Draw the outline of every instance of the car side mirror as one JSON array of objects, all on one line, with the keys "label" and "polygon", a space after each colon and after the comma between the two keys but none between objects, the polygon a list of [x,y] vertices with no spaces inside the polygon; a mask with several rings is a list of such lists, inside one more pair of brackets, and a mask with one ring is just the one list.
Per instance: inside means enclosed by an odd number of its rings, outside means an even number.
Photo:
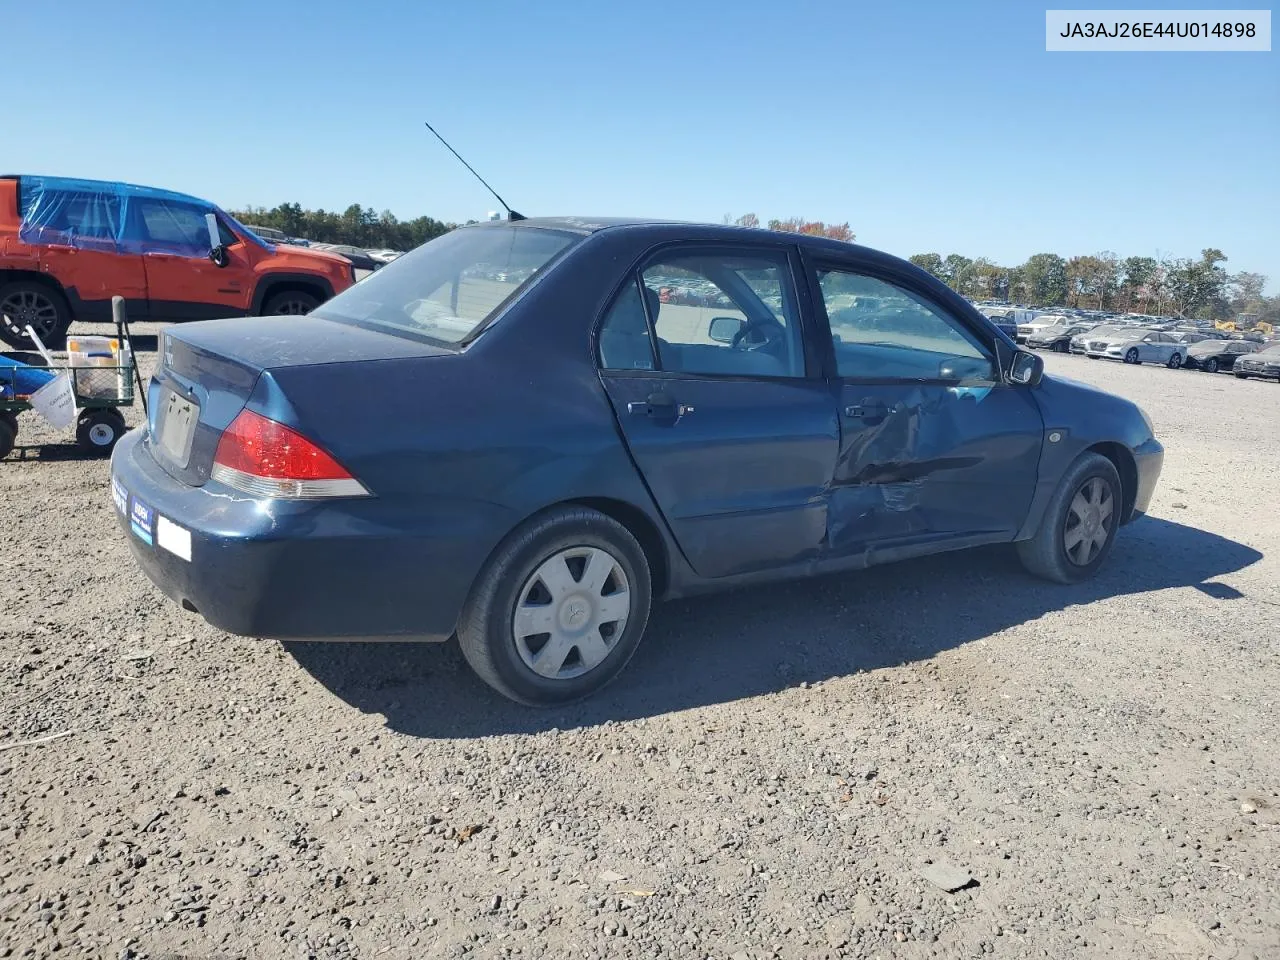
[{"label": "car side mirror", "polygon": [[708,327],[708,336],[713,342],[732,344],[745,326],[745,322],[740,318],[724,316],[712,318]]},{"label": "car side mirror", "polygon": [[1034,387],[1041,382],[1044,370],[1044,362],[1040,356],[1031,352],[1023,350],[1019,350],[1015,352],[1009,368],[1008,379],[1010,383]]},{"label": "car side mirror", "polygon": [[217,267],[222,268],[226,267],[229,261],[228,255],[225,246],[222,245],[216,216],[212,213],[206,213],[205,219],[210,245],[209,258]]}]

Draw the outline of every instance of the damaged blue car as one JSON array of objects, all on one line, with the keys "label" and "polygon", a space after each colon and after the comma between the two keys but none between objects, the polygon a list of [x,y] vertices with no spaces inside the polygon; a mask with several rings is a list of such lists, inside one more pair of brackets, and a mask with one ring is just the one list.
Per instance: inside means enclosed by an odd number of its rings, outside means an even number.
[{"label": "damaged blue car", "polygon": [[1054,377],[947,286],[905,261],[858,246],[819,238],[724,226],[565,218],[494,222],[458,229],[398,259],[305,316],[217,320],[164,330],[149,394],[150,422],[118,443],[112,461],[112,491],[124,534],[144,572],[170,597],[229,633],[280,639],[442,640],[455,636],[474,671],[504,695],[529,704],[553,704],[585,696],[617,676],[637,648],[655,600],[784,577],[803,577],[984,544],[1013,543],[1030,572],[1064,584],[1088,578],[1104,563],[1120,527],[1146,511],[1164,456],[1146,414],[1127,400]]}]

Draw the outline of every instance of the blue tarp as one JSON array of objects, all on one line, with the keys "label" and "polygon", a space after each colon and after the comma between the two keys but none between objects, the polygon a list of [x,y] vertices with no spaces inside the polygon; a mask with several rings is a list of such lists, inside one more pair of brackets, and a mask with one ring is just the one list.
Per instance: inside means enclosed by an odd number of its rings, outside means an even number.
[{"label": "blue tarp", "polygon": [[[28,244],[65,246],[126,254],[161,252],[194,257],[207,256],[211,248],[204,216],[215,212],[225,222],[236,223],[211,202],[171,191],[116,182],[25,175],[20,178],[20,239]],[[231,242],[235,239],[227,235],[222,242]]]}]

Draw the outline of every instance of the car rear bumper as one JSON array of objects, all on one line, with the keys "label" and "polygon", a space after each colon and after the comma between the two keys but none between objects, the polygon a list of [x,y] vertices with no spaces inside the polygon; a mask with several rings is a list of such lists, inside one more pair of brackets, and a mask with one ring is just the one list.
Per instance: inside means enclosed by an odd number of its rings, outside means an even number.
[{"label": "car rear bumper", "polygon": [[166,594],[219,629],[239,635],[277,639],[442,640],[450,636],[474,576],[488,553],[477,545],[485,540],[463,524],[438,519],[440,530],[389,514],[388,506],[370,498],[305,503],[251,498],[214,483],[195,488],[172,478],[152,457],[142,430],[134,430],[117,443],[111,462],[112,490],[117,516],[134,556],[144,573]]},{"label": "car rear bumper", "polygon": [[1164,447],[1153,437],[1133,450],[1137,480],[1133,510],[1125,522],[1131,521],[1146,514],[1162,470],[1164,455]]}]

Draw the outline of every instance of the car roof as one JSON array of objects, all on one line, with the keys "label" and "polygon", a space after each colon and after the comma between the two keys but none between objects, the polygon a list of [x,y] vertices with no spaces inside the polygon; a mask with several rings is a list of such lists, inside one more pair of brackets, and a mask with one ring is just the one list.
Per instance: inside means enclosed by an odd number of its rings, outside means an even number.
[{"label": "car roof", "polygon": [[799,244],[810,248],[842,253],[856,252],[865,257],[890,257],[895,260],[902,259],[872,248],[819,236],[732,225],[650,218],[618,217],[563,216],[559,217],[528,217],[518,220],[482,221],[467,228],[488,228],[505,226],[528,227],[566,231],[586,235],[603,231],[623,229],[640,231],[651,230],[657,239],[670,239],[683,228],[700,237],[730,240],[765,237],[771,240]]}]

